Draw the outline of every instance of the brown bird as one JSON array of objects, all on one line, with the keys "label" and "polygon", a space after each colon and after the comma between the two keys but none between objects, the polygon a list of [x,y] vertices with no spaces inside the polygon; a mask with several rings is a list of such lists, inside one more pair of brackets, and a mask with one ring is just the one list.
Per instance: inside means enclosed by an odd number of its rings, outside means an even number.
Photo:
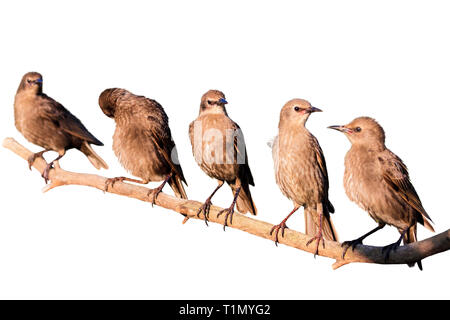
[{"label": "brown bird", "polygon": [[226,211],[224,226],[224,230],[228,223],[228,216],[231,225],[235,204],[239,212],[257,214],[257,210],[251,196],[249,185],[254,186],[254,181],[249,167],[244,138],[239,126],[232,120],[228,116],[225,106],[227,102],[223,93],[217,90],[210,90],[201,97],[200,111],[197,119],[192,122],[189,127],[189,134],[195,159],[203,171],[208,175],[218,181],[218,186],[198,210],[197,217],[203,210],[205,223],[207,224],[211,200],[214,195],[221,186],[226,182],[230,185],[234,197],[230,207],[219,212],[218,217]]},{"label": "brown bird", "polygon": [[312,112],[321,112],[321,110],[312,106],[308,101],[301,99],[294,99],[287,102],[283,107],[280,114],[279,129],[279,134],[274,140],[272,151],[276,181],[284,195],[294,202],[294,208],[280,224],[273,227],[270,234],[275,231],[275,245],[278,241],[278,234],[280,229],[284,237],[284,229],[287,228],[286,223],[290,216],[302,206],[304,207],[305,225],[305,233],[314,237],[308,241],[307,245],[316,240],[315,254],[317,254],[320,241],[324,239],[338,241],[337,233],[331,220],[330,213],[334,213],[334,208],[328,198],[329,180],[324,155],[317,139],[306,129],[305,124]]},{"label": "brown bird", "polygon": [[[425,210],[410,180],[407,168],[400,158],[388,149],[385,145],[385,133],[383,129],[374,119],[367,117],[359,117],[346,125],[328,127],[344,133],[352,145],[345,158],[344,186],[348,197],[366,211],[378,223],[378,227],[365,234],[357,239],[343,243],[344,248],[343,258],[350,245],[353,249],[369,235],[381,229],[387,224],[396,227],[401,235],[398,241],[383,248],[386,261],[389,257],[390,251],[395,250],[400,244],[402,240],[405,244],[417,241],[417,221],[433,232],[434,230],[430,223],[431,219]],[[422,270],[421,262],[417,261],[418,265]],[[414,266],[414,263],[408,265]]]},{"label": "brown bird", "polygon": [[28,161],[30,169],[36,158],[41,156],[48,151],[56,151],[59,155],[56,159],[49,163],[43,172],[42,176],[47,184],[49,172],[52,167],[54,162],[62,158],[67,150],[75,148],[84,153],[93,165],[98,169],[103,168],[108,169],[107,164],[95,153],[90,144],[102,146],[104,145],[88,131],[78,118],[73,115],[62,105],[50,97],[43,93],[43,82],[41,74],[34,72],[29,72],[24,75],[21,81],[15,97],[14,107],[15,125],[27,140],[44,148],[43,151],[36,153],[29,157]]},{"label": "brown bird", "polygon": [[117,181],[129,181],[142,184],[146,184],[152,181],[164,181],[161,185],[154,190],[152,203],[154,204],[157,196],[162,190],[167,181],[178,198],[188,199],[182,181],[187,185],[182,169],[179,163],[176,147],[171,135],[167,116],[163,108],[157,101],[133,94],[125,89],[111,88],[103,91],[99,98],[99,104],[105,115],[115,120],[116,128],[113,137],[113,149],[123,167],[133,175],[141,178],[142,180],[120,177],[108,179],[105,188]]}]

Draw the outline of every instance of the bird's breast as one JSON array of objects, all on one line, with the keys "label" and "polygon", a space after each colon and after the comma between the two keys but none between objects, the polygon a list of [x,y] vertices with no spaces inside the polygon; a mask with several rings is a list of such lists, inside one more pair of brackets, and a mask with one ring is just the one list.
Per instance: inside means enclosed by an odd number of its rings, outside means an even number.
[{"label": "bird's breast", "polygon": [[132,126],[130,127],[125,127],[117,126],[113,136],[113,150],[119,161],[126,170],[132,174],[146,181],[162,181],[170,172],[170,167],[159,153],[151,137],[144,131]]},{"label": "bird's breast", "polygon": [[325,178],[317,162],[317,159],[313,149],[309,146],[307,140],[306,142],[301,139],[296,139],[291,136],[276,139],[273,151],[275,175],[276,181],[284,195],[298,204],[304,204],[322,202],[326,192],[325,187]]},{"label": "bird's breast", "polygon": [[239,137],[239,133],[231,120],[223,114],[213,115],[209,114],[200,117],[192,123],[190,135],[193,153],[196,161],[204,172],[210,176],[220,180],[232,181],[236,178],[239,169],[239,165],[245,163],[245,146],[242,139],[242,153],[237,152],[235,146],[235,138]]}]

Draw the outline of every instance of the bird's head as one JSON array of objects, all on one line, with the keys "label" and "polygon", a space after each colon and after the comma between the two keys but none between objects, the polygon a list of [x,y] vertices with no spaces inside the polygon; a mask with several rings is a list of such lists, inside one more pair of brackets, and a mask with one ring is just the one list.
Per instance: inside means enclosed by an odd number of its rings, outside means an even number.
[{"label": "bird's head", "polygon": [[42,93],[43,81],[42,75],[40,73],[34,72],[27,72],[22,78],[21,82],[19,86],[18,91],[26,91],[32,93],[39,94],[37,93]]},{"label": "bird's head", "polygon": [[365,145],[369,146],[380,145],[384,146],[385,138],[385,134],[383,128],[379,125],[377,121],[372,118],[368,117],[358,117],[348,124],[344,125],[336,125],[327,127],[341,132],[345,134],[352,144],[357,145]]},{"label": "bird's head", "polygon": [[204,94],[201,99],[200,112],[201,113],[207,112],[208,113],[225,113],[226,115],[226,109],[224,105],[228,103],[225,97],[225,96],[221,91],[217,90],[210,90]]},{"label": "bird's head", "polygon": [[322,112],[322,110],[312,106],[309,102],[303,99],[292,99],[285,104],[282,109],[280,115],[280,125],[285,123],[298,124],[304,126],[311,113],[316,112]]},{"label": "bird's head", "polygon": [[105,90],[100,94],[98,103],[100,107],[105,115],[111,118],[114,118],[118,98],[119,98],[125,94],[126,94],[126,91],[122,89],[115,88],[111,88]]}]

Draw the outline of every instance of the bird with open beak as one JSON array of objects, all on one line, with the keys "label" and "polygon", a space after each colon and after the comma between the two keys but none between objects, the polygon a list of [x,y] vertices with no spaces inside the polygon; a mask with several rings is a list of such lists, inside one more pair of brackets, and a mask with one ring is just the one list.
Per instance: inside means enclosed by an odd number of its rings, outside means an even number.
[{"label": "bird with open beak", "polygon": [[30,169],[37,157],[41,157],[47,151],[56,151],[59,156],[48,164],[42,174],[46,184],[49,179],[49,172],[55,162],[61,159],[65,154],[67,150],[74,148],[80,150],[97,169],[103,168],[108,169],[108,167],[104,160],[92,149],[91,144],[102,146],[104,144],[91,134],[81,122],[80,120],[71,113],[62,105],[50,97],[43,93],[43,83],[42,74],[35,72],[29,72],[23,76],[15,97],[14,106],[15,126],[22,134],[29,141],[44,148],[44,150],[33,154],[28,160]]},{"label": "bird with open beak", "polygon": [[248,160],[244,138],[239,126],[235,122],[229,118],[225,106],[227,102],[223,93],[217,90],[210,90],[201,97],[200,111],[197,119],[192,122],[189,127],[189,134],[192,146],[192,150],[196,161],[204,172],[209,176],[217,180],[218,186],[199,209],[196,216],[199,216],[203,211],[205,223],[207,224],[211,200],[214,195],[223,184],[227,182],[231,188],[233,193],[233,200],[230,207],[219,212],[218,216],[225,212],[224,229],[228,224],[228,218],[231,225],[235,205],[240,213],[245,213],[249,212],[255,215],[257,214],[257,210],[251,195],[249,185],[254,186],[254,180],[248,164]]},{"label": "bird with open beak", "polygon": [[304,206],[305,226],[305,233],[313,237],[308,243],[316,241],[315,255],[318,253],[320,241],[324,239],[337,241],[338,237],[329,213],[334,213],[334,208],[328,197],[329,182],[325,159],[318,141],[308,130],[305,125],[310,115],[315,112],[321,112],[321,110],[312,106],[308,101],[301,99],[294,99],[287,102],[283,107],[280,114],[279,133],[273,142],[272,151],[276,181],[283,194],[294,202],[294,208],[282,222],[272,228],[270,235],[275,231],[275,245],[278,241],[278,234],[280,229],[283,237],[286,223],[290,216],[300,208]]},{"label": "bird with open beak", "polygon": [[[379,224],[376,228],[356,239],[351,241],[347,241],[342,244],[344,248],[343,257],[350,246],[353,249],[368,236],[381,229],[387,224],[396,227],[400,233],[399,240],[382,248],[386,261],[389,257],[389,253],[400,245],[402,240],[405,244],[417,241],[417,223],[424,225],[427,229],[434,231],[430,223],[431,219],[423,207],[418,195],[410,180],[407,168],[400,158],[388,149],[385,145],[385,133],[383,129],[374,119],[367,117],[360,117],[345,125],[337,125],[328,127],[341,132],[351,141],[351,147],[345,157],[344,187],[348,197],[366,211]],[[418,267],[422,270],[421,261],[417,261]],[[414,267],[414,262],[408,265]]]}]

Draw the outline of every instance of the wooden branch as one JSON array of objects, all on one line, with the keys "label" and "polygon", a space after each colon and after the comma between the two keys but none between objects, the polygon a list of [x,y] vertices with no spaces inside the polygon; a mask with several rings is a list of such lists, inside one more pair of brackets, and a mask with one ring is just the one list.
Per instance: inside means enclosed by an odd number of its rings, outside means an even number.
[{"label": "wooden branch", "polygon": [[[450,249],[450,229],[437,235],[427,239],[400,247],[391,253],[389,260],[385,261],[380,247],[360,245],[353,252],[350,248],[342,260],[343,249],[340,243],[332,241],[325,240],[325,249],[320,244],[318,255],[331,258],[337,260],[333,265],[334,270],[346,264],[356,262],[384,264],[402,264],[411,263]],[[105,183],[107,178],[98,175],[70,172],[64,170],[57,166],[49,172],[50,182],[42,191],[46,192],[56,187],[66,185],[83,185],[99,189],[103,191],[138,199],[142,201],[151,202],[152,196],[147,194],[153,190],[144,187],[119,181],[105,191]],[[190,218],[203,219],[202,215],[198,218],[196,214],[201,203],[197,201],[180,199],[160,192],[156,200],[156,205],[175,211],[185,216],[184,222]],[[272,224],[249,217],[236,212],[233,217],[233,222],[230,227],[273,241],[273,236],[269,236]],[[305,245],[312,238],[305,234],[286,228],[284,237],[279,236],[279,243],[308,252],[314,253],[315,245]],[[33,153],[11,138],[6,138],[2,145],[26,160]],[[223,208],[211,206],[209,218],[209,222],[224,224],[224,215],[217,217],[218,212]],[[47,163],[43,158],[37,158],[32,167],[42,173]]]}]

